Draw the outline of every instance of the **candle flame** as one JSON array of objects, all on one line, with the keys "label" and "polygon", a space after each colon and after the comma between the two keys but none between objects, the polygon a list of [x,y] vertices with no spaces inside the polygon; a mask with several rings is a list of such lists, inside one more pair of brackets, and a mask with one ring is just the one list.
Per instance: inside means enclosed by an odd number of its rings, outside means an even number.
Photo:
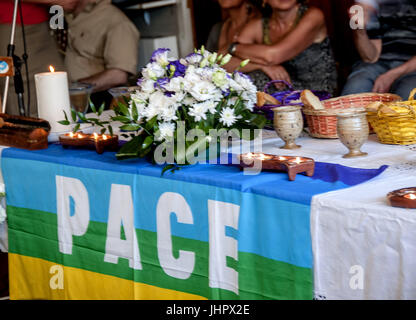
[{"label": "candle flame", "polygon": [[107,137],[104,133],[103,138],[103,140],[107,140]]},{"label": "candle flame", "polygon": [[49,67],[50,72],[53,72],[51,73],[55,72],[55,68],[51,65]]},{"label": "candle flame", "polygon": [[72,139],[74,137],[74,133],[72,132],[70,132],[69,135]]},{"label": "candle flame", "polygon": [[79,138],[83,138],[83,135],[79,133],[78,136]]},{"label": "candle flame", "polygon": [[283,161],[287,159],[286,158],[281,156],[280,155],[279,160]]},{"label": "candle flame", "polygon": [[98,137],[97,133],[94,132],[93,134],[94,138],[95,139],[99,138]]},{"label": "candle flame", "polygon": [[411,200],[416,200],[416,194],[410,193],[412,194],[409,194],[405,195],[405,197]]},{"label": "candle flame", "polygon": [[246,157],[250,159],[254,156],[253,155],[251,152],[247,154]]}]

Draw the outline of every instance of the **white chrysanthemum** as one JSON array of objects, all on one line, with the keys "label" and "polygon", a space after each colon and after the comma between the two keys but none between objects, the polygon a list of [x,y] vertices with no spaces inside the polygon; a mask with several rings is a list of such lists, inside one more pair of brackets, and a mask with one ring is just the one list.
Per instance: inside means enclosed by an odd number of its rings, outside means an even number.
[{"label": "white chrysanthemum", "polygon": [[215,114],[217,112],[216,108],[218,104],[218,101],[214,100],[208,100],[201,103],[199,104],[205,108],[206,112],[210,112],[211,114]]},{"label": "white chrysanthemum", "polygon": [[159,123],[159,134],[157,138],[157,140],[161,141],[174,136],[175,128],[175,123],[167,122],[162,122],[164,123]]},{"label": "white chrysanthemum", "polygon": [[231,78],[232,79],[228,79],[228,81],[230,89],[231,89],[237,92],[237,93],[241,93],[244,89],[240,84],[233,79]]},{"label": "white chrysanthemum", "polygon": [[178,107],[177,105],[173,105],[166,108],[162,109],[161,117],[165,122],[169,122],[177,120],[178,118],[176,114]]},{"label": "white chrysanthemum", "polygon": [[205,103],[198,103],[196,104],[195,104],[189,109],[188,114],[193,117],[196,122],[201,121],[202,119],[206,120],[206,115],[207,111],[208,111]]},{"label": "white chrysanthemum", "polygon": [[148,63],[144,69],[143,67],[142,74],[145,79],[150,79],[155,80],[164,76],[165,76],[166,70],[161,66],[157,63],[156,62],[152,63]]},{"label": "white chrysanthemum", "polygon": [[245,90],[252,91],[256,92],[257,90],[256,86],[254,85],[249,76],[246,75],[239,72],[235,72],[237,73],[234,73],[234,80]]},{"label": "white chrysanthemum", "polygon": [[242,117],[240,116],[236,116],[233,109],[229,107],[226,107],[221,111],[220,116],[220,122],[229,127],[233,125],[237,120],[238,119]]},{"label": "white chrysanthemum", "polygon": [[216,88],[216,87],[213,83],[206,81],[201,81],[197,83],[191,88],[190,93],[196,100],[200,101],[204,101],[212,99],[221,99],[222,95],[220,90]]}]

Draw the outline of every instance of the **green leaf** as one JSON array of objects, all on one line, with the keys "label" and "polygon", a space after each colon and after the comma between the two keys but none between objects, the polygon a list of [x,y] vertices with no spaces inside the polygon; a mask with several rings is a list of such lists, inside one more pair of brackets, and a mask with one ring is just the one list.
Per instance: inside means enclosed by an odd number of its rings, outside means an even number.
[{"label": "green leaf", "polygon": [[154,140],[153,136],[147,136],[144,140],[142,144],[142,149],[145,149],[151,146]]},{"label": "green leaf", "polygon": [[109,125],[108,128],[108,130],[111,136],[113,136],[113,130],[111,125]]},{"label": "green leaf", "polygon": [[137,107],[134,101],[132,104],[132,116],[134,121],[137,121],[138,119],[138,112]]},{"label": "green leaf", "polygon": [[67,120],[62,120],[57,122],[60,124],[63,125],[68,125],[71,123]]},{"label": "green leaf", "polygon": [[105,106],[105,102],[103,102],[100,107],[98,111],[98,116],[100,116],[104,110]]},{"label": "green leaf", "polygon": [[76,123],[77,117],[77,113],[75,109],[71,108],[71,117],[74,123],[75,121]]},{"label": "green leaf", "polygon": [[119,151],[116,155],[117,158],[120,159],[136,158],[139,156],[140,150],[141,152],[140,147],[143,141],[144,140],[142,136],[135,136],[133,139],[123,145]]},{"label": "green leaf", "polygon": [[86,118],[82,112],[77,112],[78,118],[83,122],[87,122]]},{"label": "green leaf", "polygon": [[93,113],[96,113],[96,108],[92,101],[91,100],[90,98],[89,100],[89,104],[91,109]]},{"label": "green leaf", "polygon": [[112,117],[110,118],[114,121],[118,121],[124,123],[130,123],[131,121],[131,119],[127,117],[123,116],[114,116],[116,117]]},{"label": "green leaf", "polygon": [[117,111],[123,115],[129,117],[130,117],[130,113],[129,110],[126,105],[125,105],[120,102],[117,103],[118,106]]},{"label": "green leaf", "polygon": [[126,124],[120,127],[121,130],[130,131],[136,131],[142,128],[141,127],[141,126],[137,124]]},{"label": "green leaf", "polygon": [[62,112],[64,112],[64,116],[66,121],[69,121],[67,115],[65,111]]},{"label": "green leaf", "polygon": [[107,129],[103,128],[100,130],[100,134],[104,134],[106,130]]},{"label": "green leaf", "polygon": [[80,127],[80,123],[77,123],[74,128],[73,131],[74,133],[78,131]]}]

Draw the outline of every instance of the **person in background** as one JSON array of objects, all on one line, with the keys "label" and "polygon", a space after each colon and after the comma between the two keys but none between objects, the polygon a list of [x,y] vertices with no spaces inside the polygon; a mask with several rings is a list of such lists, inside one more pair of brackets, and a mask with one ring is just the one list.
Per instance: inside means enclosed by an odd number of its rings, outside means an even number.
[{"label": "person in background", "polygon": [[[213,52],[218,52],[223,54],[227,54],[229,48],[232,43],[236,42],[240,34],[247,24],[254,19],[259,19],[261,16],[261,12],[254,1],[240,0],[217,0],[227,16],[226,20],[215,24],[212,28],[206,43],[206,50]],[[281,79],[290,81],[289,77],[287,77],[287,73],[282,70],[279,66],[267,65],[251,62],[239,71],[250,74],[250,72],[257,70],[263,72],[273,79]],[[242,60],[234,56],[224,67],[227,71],[232,72],[238,68]],[[263,88],[258,87],[258,90],[262,90]]]},{"label": "person in background", "polygon": [[67,17],[68,25],[68,44],[66,52],[65,62],[71,81],[75,81],[94,85],[94,90],[91,99],[97,107],[104,101],[108,107],[113,97],[106,91],[114,87],[125,85],[128,81],[129,74],[137,74],[138,49],[140,33],[135,26],[123,12],[111,4],[111,0],[80,0],[72,16]]},{"label": "person in background", "polygon": [[[22,12],[28,56],[28,65],[30,89],[30,110],[27,110],[27,116],[37,117],[37,104],[34,74],[49,71],[48,66],[52,65],[58,70],[63,70],[64,66],[63,59],[58,50],[55,40],[50,33],[48,8],[53,5],[61,5],[66,12],[73,10],[79,0],[26,0],[21,3]],[[13,17],[14,0],[0,0],[0,55],[7,56],[7,48],[10,41],[11,26]],[[22,57],[24,50],[20,12],[17,17],[17,23],[15,35],[15,55]],[[11,78],[6,113],[18,115],[19,113],[17,98],[13,82]],[[28,109],[28,93],[26,84],[27,76],[24,68],[22,66],[22,72],[25,89],[25,99],[26,109]],[[4,80],[0,80],[1,95],[3,94]]]},{"label": "person in background", "polygon": [[[255,63],[279,69],[281,74],[285,75],[281,80],[290,80],[295,90],[309,89],[326,91],[333,95],[337,93],[337,70],[327,30],[323,13],[320,9],[308,6],[304,0],[264,0],[264,5],[269,5],[272,10],[271,16],[250,21],[235,42],[229,47],[229,52],[240,59],[249,59]],[[267,77],[258,72],[252,77],[260,88],[272,78],[266,72]]]},{"label": "person in background", "polygon": [[343,95],[369,92],[386,93],[390,92],[400,95],[403,99],[407,99],[411,90],[416,87],[416,2],[412,0],[361,0],[356,2],[364,8],[366,20],[364,29],[353,30],[355,44],[361,58],[354,66],[342,91]]}]

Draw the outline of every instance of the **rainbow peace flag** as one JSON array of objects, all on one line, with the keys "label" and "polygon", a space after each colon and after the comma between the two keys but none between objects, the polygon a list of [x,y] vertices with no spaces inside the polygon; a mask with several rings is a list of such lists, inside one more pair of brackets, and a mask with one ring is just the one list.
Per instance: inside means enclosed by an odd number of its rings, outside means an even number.
[{"label": "rainbow peace flag", "polygon": [[9,233],[10,299],[246,299],[313,299],[312,256],[310,229],[310,203],[313,195],[343,188],[365,181],[381,173],[385,167],[373,170],[354,169],[328,164],[318,164],[314,179],[299,174],[294,182],[290,182],[285,173],[264,173],[254,176],[244,175],[237,167],[216,165],[195,165],[161,176],[162,167],[152,165],[144,160],[116,160],[114,153],[97,154],[89,150],[67,150],[58,145],[51,145],[47,150],[31,151],[9,148],[3,151],[1,164],[6,187]]}]

